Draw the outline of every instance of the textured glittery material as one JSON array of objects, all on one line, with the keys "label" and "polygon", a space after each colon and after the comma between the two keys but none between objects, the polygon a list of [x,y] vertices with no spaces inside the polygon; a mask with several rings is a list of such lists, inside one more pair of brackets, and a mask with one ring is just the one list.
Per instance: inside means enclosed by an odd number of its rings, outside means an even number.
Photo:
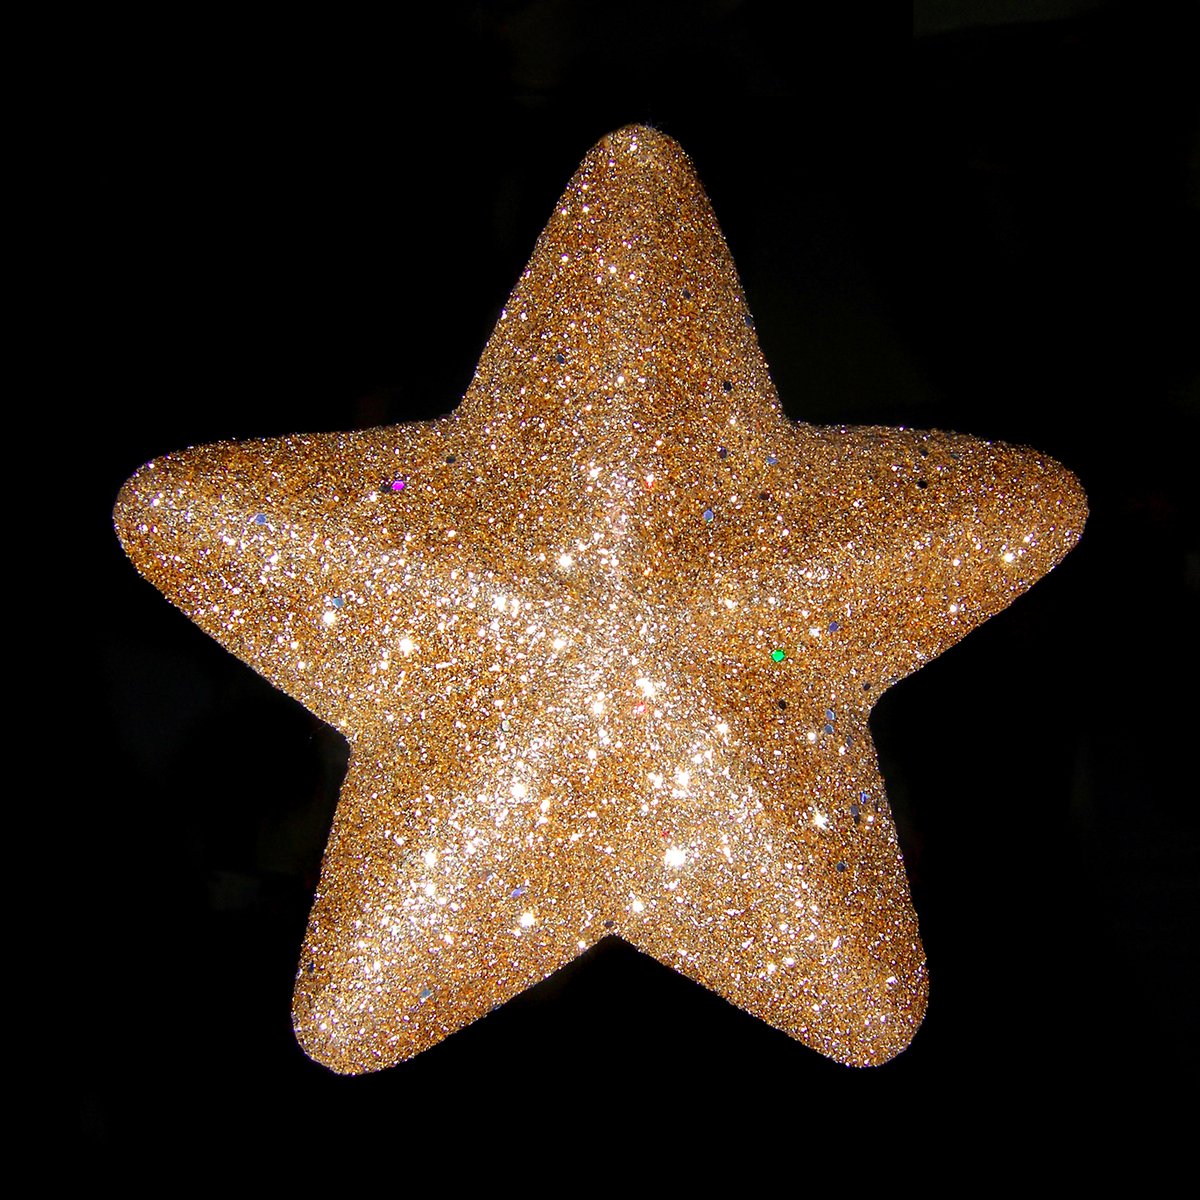
[{"label": "textured glittery material", "polygon": [[421,1051],[548,975],[601,938],[615,934],[830,1057],[849,1064],[882,1063],[906,1046],[923,1017],[927,987],[923,947],[866,719],[879,694],[1011,602],[1075,545],[1086,515],[1085,497],[1069,472],[1034,451],[938,432],[798,426],[782,416],[728,250],[687,157],[659,132],[629,127],[596,146],[569,185],[508,302],[460,408],[435,423],[195,448],[148,463],[124,487],[115,510],[119,537],[139,570],[194,621],[259,672],[345,734],[352,750],[295,984],[294,1027],[308,1054],[342,1073],[378,1070]]}]

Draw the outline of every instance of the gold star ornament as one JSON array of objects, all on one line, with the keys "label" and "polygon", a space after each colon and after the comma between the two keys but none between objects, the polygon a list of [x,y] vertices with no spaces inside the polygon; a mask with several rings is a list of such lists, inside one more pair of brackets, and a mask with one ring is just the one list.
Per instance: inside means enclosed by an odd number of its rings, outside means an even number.
[{"label": "gold star ornament", "polygon": [[634,126],[608,136],[590,152],[564,193],[505,307],[462,404],[445,419],[388,428],[197,447],[147,463],[123,488],[114,513],[119,537],[138,570],[208,634],[348,738],[351,752],[294,986],[294,1027],[306,1053],[340,1073],[375,1071],[419,1053],[547,976],[603,938],[615,935],[825,1055],[849,1065],[880,1064],[906,1047],[923,1017],[928,987],[923,949],[867,720],[880,694],[1000,610],[1054,566],[1080,537],[1086,500],[1074,476],[1038,452],[947,433],[799,425],[782,415],[727,246],[688,159],[664,134]]}]

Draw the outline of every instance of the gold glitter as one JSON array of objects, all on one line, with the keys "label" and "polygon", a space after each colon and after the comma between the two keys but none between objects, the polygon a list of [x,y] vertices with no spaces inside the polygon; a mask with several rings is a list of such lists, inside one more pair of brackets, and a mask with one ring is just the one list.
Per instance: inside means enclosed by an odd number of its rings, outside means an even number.
[{"label": "gold glitter", "polygon": [[904,1048],[923,1017],[927,987],[924,956],[866,719],[880,692],[950,646],[1045,574],[1077,541],[1087,510],[1078,482],[1056,463],[1030,450],[940,432],[809,427],[783,418],[725,243],[686,156],[653,129],[623,129],[592,150],[555,208],[455,414],[433,423],[195,448],[148,463],[124,487],[114,513],[121,542],[140,571],[209,634],[348,737],[352,755],[326,852],[295,987],[294,1028],[307,1053],[341,1073],[376,1070],[416,1054],[548,975],[604,936],[617,935],[821,1052],[848,1065],[880,1063]]}]

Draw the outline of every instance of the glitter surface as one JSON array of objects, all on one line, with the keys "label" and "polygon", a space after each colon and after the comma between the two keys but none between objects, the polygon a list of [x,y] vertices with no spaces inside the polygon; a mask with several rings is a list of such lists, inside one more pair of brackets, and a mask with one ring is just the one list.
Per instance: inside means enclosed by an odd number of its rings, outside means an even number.
[{"label": "glitter surface", "polygon": [[440,421],[359,432],[198,447],[150,462],[123,487],[114,516],[121,541],[140,572],[213,637],[346,736],[352,750],[297,973],[293,1019],[310,1056],[346,1074],[383,1068],[418,1053],[548,975],[603,937],[616,935],[830,1057],[851,1065],[879,1064],[905,1048],[922,1019],[927,989],[924,955],[866,718],[878,695],[1011,602],[1076,544],[1087,509],[1069,472],[1035,451],[935,431],[806,427],[782,416],[729,253],[686,155],[655,130],[629,127],[600,142],[571,181],[508,302],[459,409]]}]

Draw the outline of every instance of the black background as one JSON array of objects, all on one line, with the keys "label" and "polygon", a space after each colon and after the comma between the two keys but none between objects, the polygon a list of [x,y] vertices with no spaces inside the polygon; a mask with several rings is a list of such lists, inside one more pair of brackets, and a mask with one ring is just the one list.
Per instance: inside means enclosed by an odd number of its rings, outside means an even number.
[{"label": "black background", "polygon": [[[496,1138],[521,1158],[565,1130],[567,1147],[641,1145],[670,1158],[702,1143],[733,1155],[744,1130],[782,1123],[799,1142],[851,1143],[910,1121],[915,1156],[947,1108],[961,1119],[1052,1129],[1065,1112],[1121,1121],[1186,1085],[1196,1066],[1196,660],[1197,162],[1191,6],[1077,4],[1040,23],[925,20],[921,31],[812,16],[785,22],[760,3],[575,5],[571,3],[440,4],[437,15],[388,26],[194,18],[75,30],[73,64],[62,67],[59,218],[66,264],[51,283],[73,326],[71,361],[88,480],[84,533],[96,566],[73,616],[99,654],[81,754],[67,738],[71,981],[58,1025],[55,1099],[77,1144],[124,1162],[161,1154],[325,1158],[333,1145],[472,1148]],[[551,207],[585,152],[603,133],[634,120],[658,125],[692,155],[736,259],[777,386],[789,414],[808,421],[941,427],[1038,447],[1078,473],[1093,510],[1081,547],[1013,607],[883,698],[872,721],[901,832],[933,981],[928,1018],[908,1052],[865,1073],[838,1067],[614,941],[415,1061],[372,1077],[341,1079],[305,1059],[291,1036],[289,1006],[295,963],[346,750],[342,740],[219,649],[137,577],[112,536],[108,513],[120,482],[145,460],[189,443],[412,420],[451,409]]]}]

